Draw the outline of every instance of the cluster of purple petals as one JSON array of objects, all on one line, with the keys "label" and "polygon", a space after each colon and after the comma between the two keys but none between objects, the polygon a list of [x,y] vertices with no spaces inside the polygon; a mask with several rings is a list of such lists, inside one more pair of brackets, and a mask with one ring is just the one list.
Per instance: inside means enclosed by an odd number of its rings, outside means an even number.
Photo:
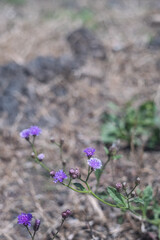
[{"label": "cluster of purple petals", "polygon": [[101,169],[102,165],[102,163],[100,159],[96,158],[91,158],[88,160],[88,164],[93,170],[100,169]]},{"label": "cluster of purple petals", "polygon": [[18,222],[16,223],[21,224],[22,224],[26,226],[31,226],[32,214],[29,213],[25,214],[27,213],[23,213],[19,215],[18,218]]},{"label": "cluster of purple petals", "polygon": [[41,162],[45,157],[46,156],[42,153],[40,153],[37,157]]},{"label": "cluster of purple petals", "polygon": [[54,178],[54,182],[57,183],[58,182],[62,183],[64,179],[67,179],[68,178],[64,171],[62,170],[58,170],[60,171],[55,172]]},{"label": "cluster of purple petals", "polygon": [[39,136],[40,132],[41,134],[41,129],[37,126],[31,126],[30,128],[26,129],[24,129],[24,130],[20,132],[20,136],[23,138],[26,138],[27,139],[31,136]]},{"label": "cluster of purple petals", "polygon": [[89,147],[84,150],[84,151],[87,157],[90,158],[94,155],[95,151],[95,149],[91,147]]}]

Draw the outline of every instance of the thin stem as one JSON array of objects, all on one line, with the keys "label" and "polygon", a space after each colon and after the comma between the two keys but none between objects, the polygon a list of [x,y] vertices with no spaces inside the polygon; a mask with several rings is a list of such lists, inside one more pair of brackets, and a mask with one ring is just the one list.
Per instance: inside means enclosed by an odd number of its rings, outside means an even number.
[{"label": "thin stem", "polygon": [[69,187],[71,183],[72,179],[70,176],[69,182],[67,186]]},{"label": "thin stem", "polygon": [[34,236],[35,238],[36,231],[34,231],[33,238],[33,240],[34,240]]},{"label": "thin stem", "polygon": [[34,151],[35,157],[35,161],[43,167],[46,171],[50,172],[50,170],[44,163],[40,162],[37,156],[38,155],[36,150],[33,144],[34,143],[29,142],[32,148],[33,153]]},{"label": "thin stem", "polygon": [[137,186],[136,184],[135,186],[127,195],[127,197],[129,197],[133,191],[134,191]]},{"label": "thin stem", "polygon": [[57,231],[53,237],[52,240],[56,239],[55,238],[55,236],[56,238],[61,229],[65,219],[62,219],[61,225],[59,227]]},{"label": "thin stem", "polygon": [[29,226],[25,226],[30,235],[32,240],[34,240],[34,236],[32,236],[32,235],[28,227]]},{"label": "thin stem", "polygon": [[96,191],[97,193],[97,189],[99,185],[101,176],[103,173],[107,165],[110,161],[111,159],[110,155],[109,155],[107,160],[102,167],[101,172],[98,174],[100,174],[98,179],[97,182],[96,187]]},{"label": "thin stem", "polygon": [[113,207],[120,208],[118,206],[105,201],[104,200],[100,198],[90,190],[90,194],[92,195],[97,199],[107,205]]},{"label": "thin stem", "polygon": [[61,184],[71,189],[76,192],[81,193],[89,193],[89,191],[81,191],[73,188],[63,183]]},{"label": "thin stem", "polygon": [[91,170],[89,165],[88,170],[88,174],[85,182],[87,182],[89,178],[90,174],[93,172],[92,168]]}]

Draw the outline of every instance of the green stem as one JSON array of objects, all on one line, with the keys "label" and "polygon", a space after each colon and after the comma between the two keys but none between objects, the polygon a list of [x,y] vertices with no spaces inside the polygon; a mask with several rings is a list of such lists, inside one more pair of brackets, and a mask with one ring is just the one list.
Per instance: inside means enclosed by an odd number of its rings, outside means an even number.
[{"label": "green stem", "polygon": [[72,180],[71,176],[70,178],[67,186],[69,187]]},{"label": "green stem", "polygon": [[135,186],[127,195],[127,197],[129,197],[133,191],[134,191],[137,186],[136,184]]},{"label": "green stem", "polygon": [[85,182],[89,181],[88,180],[90,175],[93,171],[92,168],[90,171],[90,165],[88,168],[88,174]]},{"label": "green stem", "polygon": [[71,189],[76,192],[81,193],[89,193],[89,191],[81,191],[73,188],[63,183],[61,184]]},{"label": "green stem", "polygon": [[107,205],[113,207],[120,208],[118,206],[105,201],[104,200],[100,198],[90,190],[90,194],[92,195],[97,199]]},{"label": "green stem", "polygon": [[32,236],[32,235],[28,227],[29,226],[25,226],[30,235],[32,240],[34,240],[34,236]]},{"label": "green stem", "polygon": [[103,172],[105,169],[107,165],[110,161],[111,159],[110,155],[109,155],[107,160],[104,164],[101,170],[99,177],[97,181],[96,187],[96,191],[97,193],[97,189],[98,187],[100,182],[101,176],[103,173]]},{"label": "green stem", "polygon": [[56,238],[61,229],[65,219],[62,219],[61,225],[60,226],[56,233],[53,237],[52,240],[56,239],[55,238],[55,236]]},{"label": "green stem", "polygon": [[29,142],[32,148],[33,153],[34,151],[35,157],[35,161],[43,167],[46,171],[50,172],[50,170],[43,162],[39,161],[38,157],[36,156],[38,155],[34,146],[31,142]]},{"label": "green stem", "polygon": [[34,240],[34,236],[35,238],[36,231],[34,231],[33,238],[33,240]]}]

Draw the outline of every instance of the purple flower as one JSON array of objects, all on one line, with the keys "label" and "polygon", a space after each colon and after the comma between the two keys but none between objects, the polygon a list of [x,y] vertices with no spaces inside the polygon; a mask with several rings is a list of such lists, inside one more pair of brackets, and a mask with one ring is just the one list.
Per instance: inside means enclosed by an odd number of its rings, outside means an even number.
[{"label": "purple flower", "polygon": [[24,138],[28,139],[30,135],[30,129],[24,129],[24,130],[20,132],[20,136],[23,138]]},{"label": "purple flower", "polygon": [[46,156],[42,153],[40,153],[37,157],[41,162],[45,157]]},{"label": "purple flower", "polygon": [[90,147],[88,148],[87,148],[83,151],[85,152],[87,157],[90,158],[94,155],[95,151],[95,149]]},{"label": "purple flower", "polygon": [[54,181],[55,183],[59,182],[63,182],[64,179],[67,179],[67,176],[63,170],[60,170],[56,172],[54,177]]},{"label": "purple flower", "polygon": [[90,158],[88,161],[89,167],[90,165],[92,169],[93,167],[93,170],[100,169],[102,167],[102,163],[100,159],[94,158]]},{"label": "purple flower", "polygon": [[16,223],[21,224],[22,224],[26,226],[31,226],[32,214],[29,213],[25,214],[27,213],[23,213],[19,215],[18,218],[18,222]]},{"label": "purple flower", "polygon": [[41,134],[41,129],[37,126],[31,126],[29,130],[30,130],[30,135],[35,136],[39,136],[40,132]]}]

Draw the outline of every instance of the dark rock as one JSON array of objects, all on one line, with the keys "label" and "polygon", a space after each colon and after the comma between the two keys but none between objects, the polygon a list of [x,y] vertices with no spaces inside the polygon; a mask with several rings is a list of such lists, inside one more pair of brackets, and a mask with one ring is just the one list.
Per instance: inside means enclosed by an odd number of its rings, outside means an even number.
[{"label": "dark rock", "polygon": [[57,96],[55,97],[61,97],[66,95],[67,94],[67,90],[64,85],[56,85],[58,86],[54,86],[52,89],[53,93]]},{"label": "dark rock", "polygon": [[7,114],[7,119],[5,123],[8,124],[13,124],[18,112],[19,104],[17,96],[24,93],[27,81],[27,78],[25,74],[24,68],[18,64],[14,62],[12,62],[8,64],[0,67],[0,93],[2,97],[1,96],[0,103],[0,111],[2,112],[6,112]]},{"label": "dark rock", "polygon": [[34,77],[38,80],[42,82],[47,82],[47,81],[52,79],[58,74],[62,71],[61,68],[59,60],[56,58],[48,56],[49,57],[42,57],[40,56],[35,59],[29,62],[26,66],[26,73],[33,76]]},{"label": "dark rock", "polygon": [[26,84],[26,80],[27,80],[25,72],[24,67],[14,62],[12,62],[0,67],[0,89],[2,92],[5,88],[6,89],[11,92],[20,91],[24,90],[24,88]]},{"label": "dark rock", "polygon": [[84,62],[82,61],[80,60],[82,59],[76,58],[75,58],[69,56],[65,55],[59,58],[59,62],[61,69],[61,74],[65,77],[69,77],[72,73],[75,70],[82,66]]},{"label": "dark rock", "polygon": [[[159,59],[156,64],[156,67],[159,72],[160,70],[160,59]],[[159,82],[159,79],[158,80]]]},{"label": "dark rock", "polygon": [[106,54],[105,49],[103,45],[100,40],[96,38],[94,34],[89,30],[85,28],[81,28],[79,29],[74,31],[70,34],[68,35],[67,39],[73,52],[75,56],[79,56],[80,59],[82,59],[86,57],[87,56],[92,56],[93,58],[97,58],[103,60],[107,59],[106,58]]},{"label": "dark rock", "polygon": [[158,32],[156,36],[152,38],[148,46],[150,49],[160,49],[160,32]]}]

